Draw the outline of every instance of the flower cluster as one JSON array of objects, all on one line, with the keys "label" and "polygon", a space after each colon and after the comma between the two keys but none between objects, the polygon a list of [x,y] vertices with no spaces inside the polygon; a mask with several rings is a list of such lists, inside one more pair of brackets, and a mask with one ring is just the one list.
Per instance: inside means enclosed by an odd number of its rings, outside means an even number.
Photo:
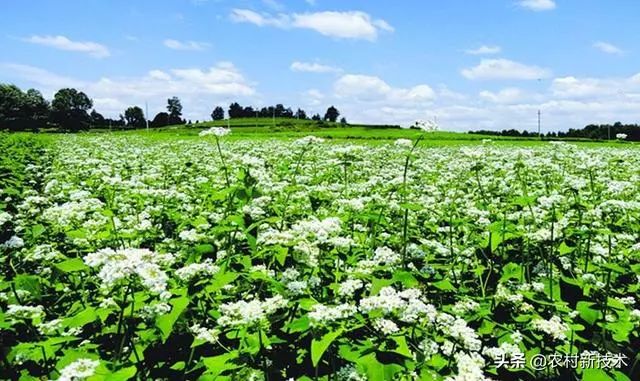
[{"label": "flower cluster", "polygon": [[147,249],[103,249],[93,253],[89,254],[84,257],[84,261],[88,266],[100,268],[98,276],[102,282],[102,286],[107,290],[109,290],[122,281],[136,275],[144,287],[150,291],[157,294],[164,294],[167,290],[168,275],[162,270],[162,266],[167,266],[173,263],[174,259],[173,255],[155,253]]}]

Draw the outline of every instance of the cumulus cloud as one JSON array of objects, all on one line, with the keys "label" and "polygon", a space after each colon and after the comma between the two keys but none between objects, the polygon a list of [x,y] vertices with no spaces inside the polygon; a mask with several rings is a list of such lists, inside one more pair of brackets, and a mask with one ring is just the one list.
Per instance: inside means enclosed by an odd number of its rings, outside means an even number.
[{"label": "cumulus cloud", "polygon": [[[583,78],[570,76],[555,78],[545,87],[533,92],[525,88],[511,86],[496,90],[485,90],[475,94],[462,94],[440,84],[433,89],[429,86],[417,84],[406,88],[394,87],[382,78],[369,75],[347,74],[340,77],[335,81],[332,94],[325,94],[318,103],[323,107],[333,103],[352,123],[396,124],[408,126],[417,119],[429,119],[436,118],[443,129],[460,131],[486,129],[495,130],[514,129],[533,131],[537,130],[537,111],[542,111],[542,132],[555,131],[571,128],[581,128],[590,123],[637,122],[637,111],[640,107],[640,73],[631,76],[620,78]],[[416,98],[414,94],[423,94]]]},{"label": "cumulus cloud", "polygon": [[164,45],[170,49],[188,51],[202,51],[207,49],[212,45],[206,42],[190,41],[181,41],[173,39],[165,39],[163,42]]},{"label": "cumulus cloud", "polygon": [[640,93],[640,73],[626,78],[593,78],[591,77],[579,78],[571,76],[556,78],[552,81],[551,90],[554,96],[561,98],[567,98],[578,99],[583,98],[600,99],[605,98],[610,99],[614,96],[632,97]]},{"label": "cumulus cloud", "polygon": [[51,91],[66,87],[80,87],[86,84],[82,81],[65,76],[53,73],[47,70],[33,66],[13,63],[2,63],[0,66],[0,72],[3,77],[17,77],[37,86],[44,91]]},{"label": "cumulus cloud", "polygon": [[290,70],[297,72],[325,73],[337,73],[342,71],[340,68],[332,66],[316,63],[302,62],[298,61],[294,61],[290,66]]},{"label": "cumulus cloud", "polygon": [[552,10],[556,8],[556,4],[554,0],[521,0],[518,4],[522,7],[530,10],[539,12],[540,11],[547,11]]},{"label": "cumulus cloud", "polygon": [[185,115],[192,119],[208,117],[210,105],[225,102],[253,99],[257,94],[254,84],[249,81],[237,67],[229,62],[220,62],[208,68],[177,68],[165,70],[155,69],[136,77],[103,77],[96,80],[79,80],[58,75],[41,68],[26,65],[10,64],[0,65],[0,71],[3,75],[18,78],[29,83],[37,84],[50,97],[61,87],[75,87],[87,93],[94,101],[96,109],[105,114],[115,116],[122,112],[125,107],[149,101],[150,110],[162,110],[166,103],[166,99],[174,95],[181,98],[185,107]]},{"label": "cumulus cloud", "polygon": [[312,107],[316,107],[321,105],[326,97],[322,92],[316,89],[309,89],[303,93],[301,98],[305,104]]},{"label": "cumulus cloud", "polygon": [[616,46],[610,43],[602,41],[598,41],[593,44],[593,47],[598,50],[604,53],[616,55],[621,55],[623,54],[623,50]]},{"label": "cumulus cloud", "polygon": [[22,40],[26,42],[50,47],[61,50],[79,52],[85,53],[96,58],[104,58],[110,56],[110,52],[107,47],[98,43],[89,41],[73,41],[66,37],[61,35],[47,35],[43,36],[37,35],[33,35]]},{"label": "cumulus cloud", "polygon": [[494,103],[505,104],[511,104],[516,103],[522,101],[525,95],[523,91],[518,88],[510,87],[501,90],[497,92],[485,91],[480,92],[479,95],[482,98],[486,100]]},{"label": "cumulus cloud", "polygon": [[487,55],[496,54],[501,52],[501,47],[499,46],[491,46],[483,45],[479,47],[474,49],[469,49],[465,50],[465,53],[472,55]]},{"label": "cumulus cloud", "polygon": [[436,95],[433,89],[429,85],[422,84],[409,88],[400,88],[392,87],[379,77],[373,76],[354,74],[346,74],[339,78],[334,84],[334,90],[336,95],[340,98],[349,98],[361,101],[374,102],[381,102],[389,104],[412,103],[422,103],[430,101],[434,99]]},{"label": "cumulus cloud", "polygon": [[271,26],[281,28],[286,28],[290,26],[291,21],[289,16],[282,14],[274,16],[267,13],[263,14],[247,9],[233,9],[230,16],[231,20],[238,23],[250,23],[261,27],[266,26]]},{"label": "cumulus cloud", "polygon": [[270,26],[284,29],[295,28],[312,30],[329,37],[344,39],[361,39],[375,41],[382,31],[393,32],[393,27],[383,19],[373,19],[369,14],[359,11],[347,11],[341,12],[331,11],[285,14],[272,15],[268,13],[260,13],[246,9],[232,9],[231,16],[232,20],[239,23],[250,23],[259,26]]},{"label": "cumulus cloud", "polygon": [[533,80],[543,78],[548,78],[551,74],[550,70],[536,66],[528,65],[505,59],[482,59],[480,63],[476,66],[471,68],[463,69],[461,73],[465,77],[472,80]]}]

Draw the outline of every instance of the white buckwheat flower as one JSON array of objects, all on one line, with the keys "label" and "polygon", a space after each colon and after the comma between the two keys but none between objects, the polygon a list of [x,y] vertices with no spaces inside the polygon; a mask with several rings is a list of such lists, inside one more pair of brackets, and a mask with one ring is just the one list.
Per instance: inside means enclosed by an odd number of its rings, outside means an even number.
[{"label": "white buckwheat flower", "polygon": [[61,376],[58,378],[58,381],[78,381],[83,380],[94,375],[95,369],[99,366],[100,362],[96,360],[86,359],[79,359],[63,368],[60,372]]},{"label": "white buckwheat flower", "polygon": [[206,130],[201,131],[199,134],[200,137],[204,137],[206,136],[213,135],[219,137],[225,136],[231,133],[231,130],[227,128],[221,127],[213,127]]}]

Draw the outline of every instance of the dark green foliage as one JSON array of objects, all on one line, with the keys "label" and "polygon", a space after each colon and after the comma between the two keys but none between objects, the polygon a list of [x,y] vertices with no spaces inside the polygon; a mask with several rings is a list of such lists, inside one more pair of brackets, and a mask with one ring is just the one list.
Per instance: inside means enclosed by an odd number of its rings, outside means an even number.
[{"label": "dark green foliage", "polygon": [[225,115],[224,109],[222,107],[218,106],[216,106],[213,111],[211,115],[212,120],[216,121],[217,120],[223,120]]},{"label": "dark green foliage", "polygon": [[51,111],[52,121],[63,130],[73,132],[88,129],[90,124],[90,117],[87,111],[92,108],[93,104],[92,100],[84,93],[72,88],[66,88],[58,91],[54,96],[51,106],[52,112]]},{"label": "dark green foliage", "polygon": [[324,120],[327,121],[335,123],[340,115],[340,112],[334,106],[330,106],[327,110],[324,117]]},{"label": "dark green foliage", "polygon": [[142,109],[137,106],[126,108],[125,112],[124,117],[128,126],[135,127],[144,127],[146,124],[145,117]]}]

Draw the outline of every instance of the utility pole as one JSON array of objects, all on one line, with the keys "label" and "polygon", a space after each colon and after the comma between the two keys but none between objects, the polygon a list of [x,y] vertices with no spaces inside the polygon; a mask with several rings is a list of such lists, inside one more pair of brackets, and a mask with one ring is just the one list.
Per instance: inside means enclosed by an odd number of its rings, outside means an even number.
[{"label": "utility pole", "polygon": [[[540,140],[542,140],[541,127],[541,111],[539,107],[537,113],[538,120],[537,118],[538,128],[538,135]],[[537,81],[540,86],[542,82],[542,78],[538,78]]]},{"label": "utility pole", "polygon": [[148,107],[148,103],[149,102],[145,101],[145,117],[146,127],[147,133],[149,130],[149,120]]},{"label": "utility pole", "polygon": [[257,129],[258,125],[258,111],[256,108],[256,115],[255,126]]},{"label": "utility pole", "polygon": [[275,121],[275,106],[273,109],[273,119],[272,117],[273,127],[275,127],[276,126]]},{"label": "utility pole", "polygon": [[539,108],[537,113],[538,119],[537,118],[538,129],[538,135],[541,140],[542,140],[541,129],[541,112]]}]

